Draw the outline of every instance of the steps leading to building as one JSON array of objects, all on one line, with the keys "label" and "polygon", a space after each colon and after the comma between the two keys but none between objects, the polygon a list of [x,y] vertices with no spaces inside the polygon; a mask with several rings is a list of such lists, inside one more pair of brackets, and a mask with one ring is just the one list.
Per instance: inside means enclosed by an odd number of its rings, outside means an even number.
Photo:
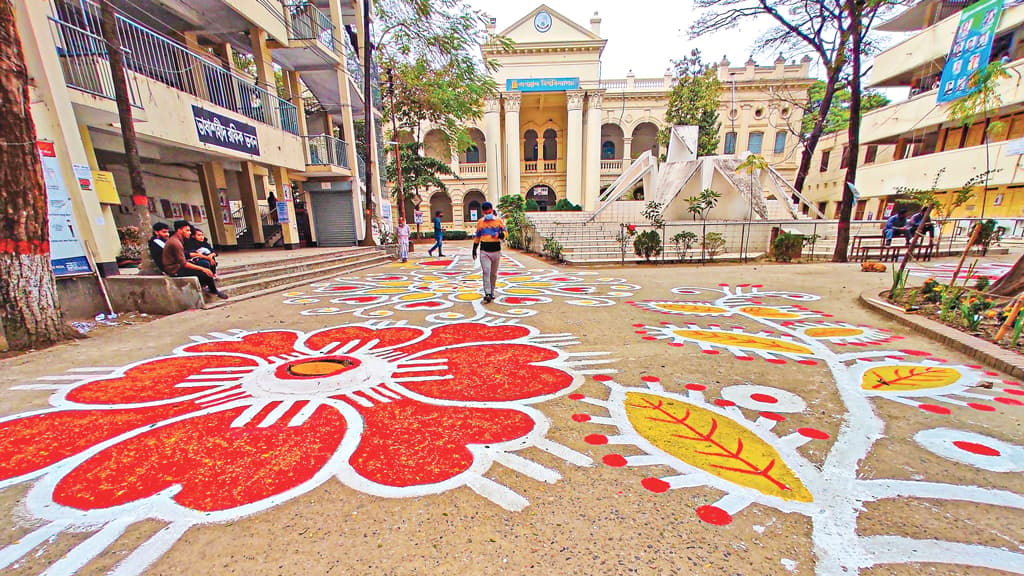
[{"label": "steps leading to building", "polygon": [[324,253],[291,259],[285,258],[223,269],[218,275],[218,287],[229,294],[230,299],[226,301],[207,297],[207,307],[211,308],[308,284],[319,279],[342,275],[391,262],[391,256],[385,251],[373,247],[349,249],[330,253]]}]

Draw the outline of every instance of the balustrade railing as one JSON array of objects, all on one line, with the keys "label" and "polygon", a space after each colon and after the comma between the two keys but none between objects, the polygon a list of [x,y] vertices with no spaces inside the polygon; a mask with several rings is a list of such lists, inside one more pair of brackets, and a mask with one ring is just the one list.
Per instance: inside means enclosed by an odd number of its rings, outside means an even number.
[{"label": "balustrade railing", "polygon": [[623,168],[623,159],[605,159],[600,161],[600,169],[602,173],[614,173],[621,172]]},{"label": "balustrade railing", "polygon": [[317,40],[333,52],[335,47],[334,36],[334,27],[329,16],[324,13],[311,3],[302,1],[286,4],[291,21],[289,33],[290,40]]},{"label": "balustrade railing", "polygon": [[[263,123],[271,125],[294,134],[298,133],[297,109],[293,104],[259,87],[251,80],[211,62],[209,57],[195,52],[118,14],[116,24],[118,33],[124,52],[125,69]],[[110,79],[109,65],[100,30],[99,6],[92,2],[74,3],[59,0],[55,4],[57,17],[51,17],[58,51],[63,60],[65,79],[69,86],[113,99],[112,84],[105,86],[104,82]],[[89,59],[102,59],[101,71],[97,73],[97,81],[91,85],[84,66],[94,66]]]},{"label": "balustrade railing", "polygon": [[538,162],[535,161],[531,162],[527,162],[523,163],[523,173],[534,173],[538,171]]},{"label": "balustrade railing", "polygon": [[486,163],[459,163],[459,171],[461,174],[470,175],[486,174]]},{"label": "balustrade railing", "polygon": [[323,134],[319,135],[305,137],[307,141],[308,160],[307,164],[319,166],[328,165],[342,167],[348,169],[349,165],[347,153],[347,145],[345,141]]}]

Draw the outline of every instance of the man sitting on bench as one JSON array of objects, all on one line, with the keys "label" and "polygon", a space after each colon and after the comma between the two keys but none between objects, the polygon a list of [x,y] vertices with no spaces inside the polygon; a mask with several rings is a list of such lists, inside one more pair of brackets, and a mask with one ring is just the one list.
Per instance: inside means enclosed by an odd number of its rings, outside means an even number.
[{"label": "man sitting on bench", "polygon": [[919,227],[921,227],[920,233],[923,236],[926,232],[929,236],[929,244],[934,243],[934,239],[935,229],[934,224],[930,219],[926,222],[922,224],[926,207],[921,207],[919,211],[914,214],[910,219],[908,224],[906,234],[909,243],[913,235],[917,232]]},{"label": "man sitting on bench", "polygon": [[215,274],[210,270],[193,263],[186,259],[183,241],[191,235],[191,228],[188,222],[181,220],[173,222],[174,232],[164,245],[163,257],[164,271],[169,275],[175,277],[196,277],[202,286],[210,293],[224,299],[229,298],[225,293],[217,289],[215,281]]},{"label": "man sitting on bench", "polygon": [[884,228],[884,245],[887,246],[891,245],[893,236],[897,234],[909,238],[908,231],[908,225],[906,216],[907,208],[900,208],[897,213],[889,217]]}]

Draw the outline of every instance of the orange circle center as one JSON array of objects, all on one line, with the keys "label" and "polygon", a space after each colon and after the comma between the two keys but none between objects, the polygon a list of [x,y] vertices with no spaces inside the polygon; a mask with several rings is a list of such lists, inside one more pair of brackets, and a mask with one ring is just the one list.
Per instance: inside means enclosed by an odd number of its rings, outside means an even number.
[{"label": "orange circle center", "polygon": [[328,376],[337,374],[345,371],[352,367],[353,363],[349,361],[338,359],[327,359],[325,360],[316,360],[292,365],[288,367],[288,372],[296,376],[306,377],[317,376]]}]

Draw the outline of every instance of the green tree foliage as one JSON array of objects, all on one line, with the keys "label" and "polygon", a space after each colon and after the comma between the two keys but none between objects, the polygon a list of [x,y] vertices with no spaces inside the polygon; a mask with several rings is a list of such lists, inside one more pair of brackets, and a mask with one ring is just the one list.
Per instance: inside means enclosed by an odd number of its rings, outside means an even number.
[{"label": "green tree foliage", "polygon": [[560,198],[555,204],[552,209],[554,211],[581,211],[583,206],[577,205],[565,198]]},{"label": "green tree foliage", "polygon": [[[670,94],[666,114],[666,121],[669,126],[680,125],[695,125],[699,127],[698,155],[714,155],[718,147],[720,126],[718,110],[720,104],[721,84],[717,77],[717,68],[702,62],[700,50],[694,49],[690,55],[674,61],[676,82]],[[663,145],[667,145],[669,138],[668,128],[659,133],[659,138]]]},{"label": "green tree foliage", "polygon": [[636,255],[644,257],[645,261],[650,262],[651,257],[660,255],[662,251],[661,240],[659,233],[655,230],[647,230],[638,234],[634,240],[634,251]]},{"label": "green tree foliage", "polygon": [[507,38],[492,36],[486,30],[487,16],[461,0],[378,0],[375,4],[374,40],[380,70],[392,70],[394,98],[385,99],[382,110],[389,124],[393,115],[401,128],[417,130],[422,122],[429,122],[441,128],[452,142],[460,143],[464,138],[462,128],[466,121],[482,117],[484,97],[497,91],[497,86],[490,74],[498,68],[494,60],[482,61],[478,53],[480,44],[511,45]]},{"label": "green tree foliage", "polygon": [[506,241],[509,247],[519,249],[526,249],[526,228],[525,205],[523,197],[517,194],[513,194],[500,197],[497,208],[506,226],[507,234]]},{"label": "green tree foliage", "polygon": [[526,200],[525,205],[525,211],[529,212],[533,212],[540,211],[539,204],[533,199],[531,198]]},{"label": "green tree foliage", "polygon": [[[850,115],[849,109],[851,94],[849,88],[841,88],[836,91],[826,116],[823,133],[828,134],[848,130]],[[826,86],[824,81],[818,80],[808,89],[808,99],[802,121],[801,130],[803,137],[809,135],[813,129],[819,113]],[[862,115],[872,110],[888,105],[891,101],[881,92],[865,89],[862,93],[862,101],[861,105]]]},{"label": "green tree foliage", "polygon": [[397,202],[413,201],[418,211],[422,202],[421,192],[431,188],[447,191],[446,187],[440,176],[444,175],[453,176],[453,170],[445,163],[428,156],[419,154],[420,145],[417,141],[400,144],[402,175],[402,190],[398,190],[397,179],[397,171],[395,163],[393,145],[387,155],[387,162],[385,166],[385,178],[392,183],[391,197]]}]

